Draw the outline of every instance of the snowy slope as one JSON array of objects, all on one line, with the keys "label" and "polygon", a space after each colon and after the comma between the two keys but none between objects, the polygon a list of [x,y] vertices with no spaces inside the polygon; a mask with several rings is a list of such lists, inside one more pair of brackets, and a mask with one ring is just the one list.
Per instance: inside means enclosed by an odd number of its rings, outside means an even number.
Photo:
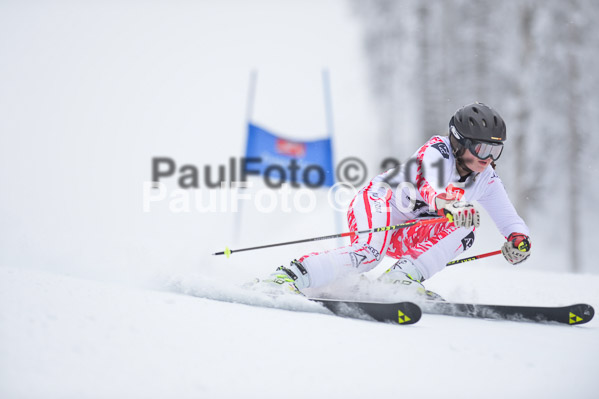
[{"label": "snowy slope", "polygon": [[[40,271],[1,267],[0,275],[0,396],[4,398],[25,397],[63,398],[170,397],[185,398],[286,397],[353,398],[441,397],[450,398],[504,397],[561,398],[565,397],[596,398],[595,379],[599,356],[599,319],[577,327],[466,319],[427,315],[415,326],[401,326],[347,319],[321,314],[262,308],[201,298],[171,291],[177,290],[200,295],[227,291],[223,283],[202,284],[198,276],[164,282],[163,289],[87,280]],[[505,271],[480,267],[466,272],[495,283],[476,292],[480,300],[494,300],[504,295],[510,303],[530,303],[533,297],[546,304],[561,304],[584,301],[599,306],[599,277],[531,272],[518,272],[519,280]],[[461,300],[472,296],[461,276],[465,269],[457,273],[448,273],[445,281],[438,281],[439,291],[450,297],[456,294],[442,288],[451,286],[464,292]],[[234,289],[229,288],[230,300],[236,300]]]}]

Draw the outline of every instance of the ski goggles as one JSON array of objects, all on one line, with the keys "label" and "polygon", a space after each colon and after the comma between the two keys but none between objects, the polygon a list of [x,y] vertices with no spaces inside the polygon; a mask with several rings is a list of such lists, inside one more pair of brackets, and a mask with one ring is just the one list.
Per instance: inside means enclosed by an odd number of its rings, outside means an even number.
[{"label": "ski goggles", "polygon": [[503,147],[503,143],[491,143],[469,140],[471,139],[466,139],[466,146],[470,151],[474,155],[481,160],[485,160],[491,157],[493,161],[497,161],[502,153]]},{"label": "ski goggles", "polygon": [[455,137],[464,147],[468,148],[473,155],[482,160],[485,160],[491,157],[493,161],[497,161],[501,155],[503,148],[503,143],[494,143],[475,140],[470,139],[465,137],[460,134],[454,126],[451,126],[451,132]]}]

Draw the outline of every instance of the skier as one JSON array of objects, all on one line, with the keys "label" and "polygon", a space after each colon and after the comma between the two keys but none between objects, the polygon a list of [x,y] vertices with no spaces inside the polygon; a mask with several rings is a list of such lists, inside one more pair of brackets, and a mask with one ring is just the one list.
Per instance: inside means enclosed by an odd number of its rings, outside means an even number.
[{"label": "skier", "polygon": [[292,261],[289,267],[281,266],[267,278],[256,283],[260,290],[299,293],[305,288],[313,288],[325,286],[342,277],[354,273],[363,273],[373,269],[386,255],[399,260],[379,277],[379,281],[409,287],[413,292],[434,298],[434,294],[424,288],[422,282],[443,269],[445,264],[472,246],[480,220],[479,212],[471,202],[476,201],[485,208],[506,240],[502,247],[502,254],[509,263],[518,264],[529,258],[531,246],[528,227],[516,212],[495,169],[495,163],[502,153],[506,134],[506,124],[496,111],[481,103],[473,103],[458,109],[450,120],[448,136],[435,136],[418,149],[411,161],[396,169],[389,170],[377,176],[361,189],[350,204],[347,215],[350,231],[356,231],[446,216],[449,222],[413,226],[401,229],[354,236],[350,245],[327,251],[310,253]]}]

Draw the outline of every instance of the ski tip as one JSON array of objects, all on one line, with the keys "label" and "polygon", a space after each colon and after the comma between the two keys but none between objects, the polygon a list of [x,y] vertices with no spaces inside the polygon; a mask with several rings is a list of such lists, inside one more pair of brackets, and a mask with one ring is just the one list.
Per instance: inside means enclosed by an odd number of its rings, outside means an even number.
[{"label": "ski tip", "polygon": [[587,323],[593,319],[595,313],[594,309],[591,305],[587,304],[578,304],[570,306],[568,321],[568,325],[574,325]]},{"label": "ski tip", "polygon": [[422,310],[416,303],[410,302],[372,302],[356,301],[337,299],[313,298],[308,299],[319,303],[334,313],[335,315],[347,317],[361,319],[367,316],[365,319],[402,325],[409,325],[417,323],[420,319],[422,315]]},{"label": "ski tip", "polygon": [[422,311],[420,307],[414,303],[408,302],[404,302],[398,310],[398,316],[397,320],[399,325],[408,325],[417,323],[421,319]]}]

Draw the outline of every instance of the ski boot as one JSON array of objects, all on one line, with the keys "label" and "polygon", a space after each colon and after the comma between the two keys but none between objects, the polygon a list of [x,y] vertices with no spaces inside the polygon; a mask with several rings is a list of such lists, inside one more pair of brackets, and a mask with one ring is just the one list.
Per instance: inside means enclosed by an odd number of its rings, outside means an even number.
[{"label": "ski boot", "polygon": [[278,267],[275,272],[271,273],[266,279],[261,280],[257,279],[251,286],[252,289],[264,292],[270,295],[291,294],[304,295],[300,290],[309,286],[310,281],[307,271],[299,261],[295,260],[290,263],[289,269],[283,266]]},{"label": "ski boot", "polygon": [[419,297],[429,300],[441,301],[445,300],[441,296],[425,288],[423,284],[424,278],[418,269],[410,259],[405,258],[401,258],[389,269],[378,278],[378,281],[391,284],[397,284],[406,289],[405,292],[415,294]]}]

